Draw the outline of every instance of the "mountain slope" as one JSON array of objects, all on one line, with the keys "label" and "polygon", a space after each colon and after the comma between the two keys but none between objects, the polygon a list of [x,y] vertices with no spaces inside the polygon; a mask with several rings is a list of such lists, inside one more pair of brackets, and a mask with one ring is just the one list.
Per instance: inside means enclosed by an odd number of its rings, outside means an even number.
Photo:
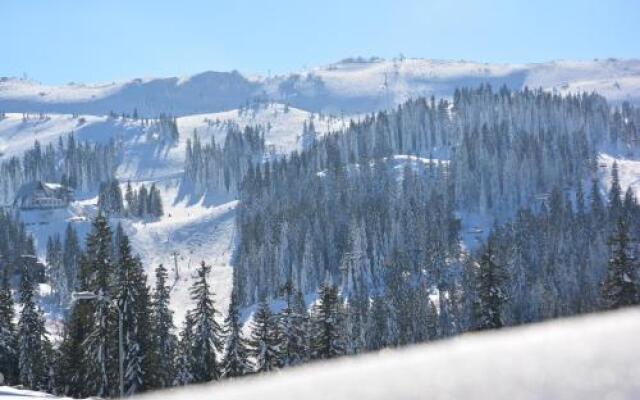
[{"label": "mountain slope", "polygon": [[0,112],[45,112],[90,114],[131,113],[136,109],[143,115],[156,116],[163,112],[178,116],[231,110],[257,98],[289,103],[293,106],[310,111],[336,113],[372,112],[399,104],[409,98],[420,96],[450,96],[456,87],[476,86],[486,82],[496,87],[505,85],[512,89],[521,89],[525,86],[565,92],[598,91],[612,102],[630,101],[636,103],[640,101],[640,60],[557,61],[531,64],[494,64],[463,61],[443,61],[423,59],[370,60],[350,59],[333,64],[283,76],[269,77],[246,77],[237,72],[206,72],[182,79],[178,78],[136,79],[125,82],[96,85],[71,84],[56,86],[43,85],[32,81],[0,77]]}]

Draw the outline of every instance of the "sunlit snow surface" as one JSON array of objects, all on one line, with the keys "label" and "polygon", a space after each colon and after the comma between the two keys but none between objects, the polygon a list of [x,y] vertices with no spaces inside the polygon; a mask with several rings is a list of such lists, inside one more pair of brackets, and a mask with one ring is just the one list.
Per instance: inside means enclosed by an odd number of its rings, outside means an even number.
[{"label": "sunlit snow surface", "polygon": [[147,399],[169,400],[242,399],[284,400],[291,399],[320,400],[459,399],[518,400],[537,399],[543,400],[558,399],[640,399],[640,339],[640,308],[630,310],[550,322],[492,333],[472,334],[434,344],[416,346],[403,350],[393,350],[330,362],[313,364],[299,368],[254,378],[216,385],[205,385],[148,395]]}]

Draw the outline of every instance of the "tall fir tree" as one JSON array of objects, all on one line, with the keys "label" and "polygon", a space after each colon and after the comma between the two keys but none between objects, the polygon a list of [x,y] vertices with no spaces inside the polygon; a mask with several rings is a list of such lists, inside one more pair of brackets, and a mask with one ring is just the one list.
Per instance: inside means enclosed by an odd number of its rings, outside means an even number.
[{"label": "tall fir tree", "polygon": [[637,274],[638,266],[635,253],[632,249],[632,241],[630,237],[627,222],[621,217],[619,217],[614,231],[609,241],[610,250],[611,256],[608,263],[608,271],[602,289],[603,304],[606,309],[615,309],[627,306],[639,304],[639,297],[637,283]]},{"label": "tall fir tree", "polygon": [[308,351],[306,326],[307,324],[306,306],[304,304],[304,300],[299,292],[293,288],[293,284],[289,281],[283,288],[285,300],[285,307],[277,316],[278,329],[281,357],[282,366],[292,366],[297,365],[305,361]]},{"label": "tall fir tree", "polygon": [[335,286],[325,284],[319,289],[318,296],[318,300],[313,309],[311,317],[311,354],[313,359],[330,359],[345,354],[346,348],[345,344],[344,315],[341,299]]},{"label": "tall fir tree", "polygon": [[208,278],[211,267],[207,265],[203,261],[196,272],[196,279],[190,291],[192,300],[195,304],[195,308],[190,312],[193,319],[193,364],[192,368],[195,382],[205,382],[219,379],[221,375],[221,364],[216,354],[222,350],[222,343],[223,331],[221,326],[216,320],[218,313],[215,307],[213,296]]},{"label": "tall fir tree", "polygon": [[118,351],[115,347],[114,334],[117,329],[117,311],[111,302],[112,291],[115,278],[114,273],[115,269],[111,258],[112,254],[112,231],[105,216],[100,212],[92,224],[92,229],[86,240],[86,255],[82,261],[83,277],[87,279],[86,288],[98,297],[90,302],[92,307],[92,317],[91,325],[93,329],[83,344],[88,362],[88,381],[89,391],[94,395],[104,397],[117,393],[117,363]]},{"label": "tall fir tree", "polygon": [[48,369],[47,361],[48,341],[47,334],[44,323],[44,317],[36,302],[34,287],[30,276],[27,271],[23,271],[21,280],[20,293],[21,311],[18,323],[18,358],[19,382],[24,386],[30,389],[36,390],[45,389],[45,383],[47,379]]},{"label": "tall fir tree", "polygon": [[251,350],[251,356],[254,361],[255,372],[266,372],[274,370],[281,366],[280,353],[276,319],[266,301],[261,301],[255,313],[251,326],[251,334],[249,342]]},{"label": "tall fir tree", "polygon": [[79,261],[81,254],[80,244],[77,233],[72,224],[68,223],[65,230],[63,252],[62,260],[67,280],[66,286],[68,291],[66,298],[62,298],[64,303],[68,303],[70,300],[70,293],[77,289],[79,268]]},{"label": "tall fir tree", "polygon": [[249,345],[247,341],[243,336],[242,329],[242,323],[240,319],[240,314],[236,291],[233,291],[229,307],[228,313],[225,319],[226,341],[226,345],[223,360],[223,373],[225,377],[232,378],[243,376],[252,372],[252,366],[249,360]]},{"label": "tall fir tree", "polygon": [[17,357],[16,346],[17,342],[16,331],[14,324],[14,303],[9,278],[8,268],[4,267],[2,274],[2,280],[0,288],[0,370],[4,374],[5,384],[15,384],[17,380]]},{"label": "tall fir tree", "polygon": [[491,329],[497,329],[503,327],[505,323],[503,317],[504,309],[507,298],[505,286],[507,278],[505,268],[496,261],[496,256],[494,252],[494,247],[493,238],[489,238],[481,256],[479,263],[479,267],[477,280],[476,329],[480,330]]},{"label": "tall fir tree", "polygon": [[193,318],[188,312],[187,314],[180,335],[175,362],[176,373],[173,382],[173,386],[183,386],[195,382],[195,378],[193,370],[195,364],[194,353],[194,334],[193,330],[194,326]]},{"label": "tall fir tree", "polygon": [[156,269],[155,274],[156,278],[155,285],[155,290],[153,294],[153,336],[155,343],[156,356],[158,363],[157,369],[158,377],[158,386],[163,387],[172,386],[175,373],[174,361],[176,352],[177,343],[177,339],[174,334],[175,328],[173,321],[173,313],[169,307],[171,289],[167,283],[168,275],[167,270],[161,263]]}]

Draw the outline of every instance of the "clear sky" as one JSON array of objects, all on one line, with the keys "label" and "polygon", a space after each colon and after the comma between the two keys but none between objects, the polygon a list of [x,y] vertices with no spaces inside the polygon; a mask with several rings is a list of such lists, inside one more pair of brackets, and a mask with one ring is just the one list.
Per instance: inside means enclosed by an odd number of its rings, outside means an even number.
[{"label": "clear sky", "polygon": [[104,0],[0,0],[0,76],[26,76],[47,83],[65,83],[71,81],[98,82],[137,77],[186,75],[208,70],[238,70],[244,73],[280,73],[294,71],[304,67],[330,63],[349,56],[369,56],[394,57],[401,53],[408,57],[469,60],[493,62],[535,62],[555,59],[640,58],[640,0],[312,0]]}]

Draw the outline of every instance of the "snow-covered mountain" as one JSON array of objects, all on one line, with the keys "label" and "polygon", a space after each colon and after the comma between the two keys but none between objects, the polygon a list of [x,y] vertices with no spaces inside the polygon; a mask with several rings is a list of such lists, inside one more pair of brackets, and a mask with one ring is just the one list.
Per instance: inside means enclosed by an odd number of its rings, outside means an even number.
[{"label": "snow-covered mountain", "polygon": [[504,85],[512,89],[521,89],[525,86],[563,92],[597,91],[615,103],[625,101],[640,102],[640,60],[557,61],[531,64],[494,64],[465,61],[443,61],[424,59],[402,59],[386,60],[374,59],[348,59],[332,64],[282,76],[268,77],[249,77],[236,72],[207,72],[184,78],[150,78],[94,85],[74,83],[56,86],[44,85],[34,81],[11,78],[0,78],[0,112],[40,112],[85,114],[130,113],[135,109],[143,115],[154,116],[165,113],[179,116],[232,110],[255,99],[266,99],[290,104],[295,107],[315,112],[340,113],[372,112],[399,104],[410,98],[420,96],[451,96],[455,88],[489,83],[496,87]]},{"label": "snow-covered mountain", "polygon": [[[204,259],[213,264],[216,289],[225,304],[228,298],[231,279],[230,259],[234,236],[235,198],[222,193],[206,199],[185,198],[179,194],[181,179],[184,170],[187,141],[195,132],[204,143],[212,138],[222,144],[229,125],[266,127],[265,143],[271,153],[282,154],[301,149],[303,125],[312,121],[319,135],[347,127],[352,114],[338,117],[313,111],[346,109],[351,111],[376,110],[422,95],[450,96],[457,86],[471,86],[485,82],[512,87],[541,87],[562,92],[577,90],[598,90],[614,101],[639,98],[640,78],[640,60],[610,60],[583,62],[564,61],[539,64],[487,64],[410,59],[386,60],[349,60],[283,77],[247,79],[238,73],[207,73],[184,79],[151,79],[103,85],[85,85],[45,86],[29,81],[6,79],[0,81],[0,111],[10,111],[0,121],[0,160],[21,155],[37,141],[44,146],[72,132],[78,140],[96,143],[119,142],[121,151],[116,177],[122,182],[131,181],[134,185],[156,183],[163,197],[165,216],[156,221],[122,221],[150,272],[159,263],[178,264],[184,284],[176,284],[174,299],[179,320],[187,302],[188,270]],[[23,218],[36,238],[39,255],[44,258],[45,244],[50,235],[62,232],[67,222],[73,222],[82,234],[87,231],[89,220],[96,214],[96,198],[88,194],[64,211],[23,211]],[[168,142],[158,137],[153,127],[142,120],[103,115],[109,111],[131,113],[135,107],[141,114],[167,112],[186,115],[176,118],[179,140]],[[621,163],[620,171],[623,184],[636,184],[635,160]],[[463,218],[464,232],[474,232],[491,224],[472,215]],[[612,161],[621,157],[604,155],[602,176],[606,181]],[[33,110],[84,112],[89,114],[21,114]],[[238,109],[230,108],[256,97],[262,98]],[[264,99],[278,99],[303,108],[270,102]],[[474,243],[476,234],[465,234],[465,244]],[[201,113],[218,109],[230,109],[224,111]]]}]

